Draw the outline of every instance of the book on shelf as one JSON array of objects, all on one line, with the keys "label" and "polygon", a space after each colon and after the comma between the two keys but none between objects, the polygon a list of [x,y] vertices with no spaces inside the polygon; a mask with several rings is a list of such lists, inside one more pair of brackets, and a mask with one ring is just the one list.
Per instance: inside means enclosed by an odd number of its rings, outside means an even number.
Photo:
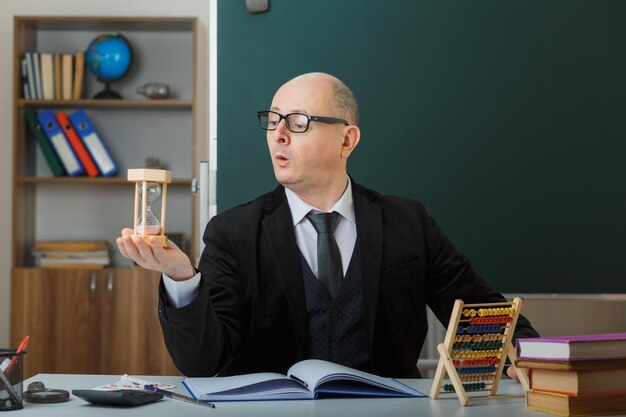
[{"label": "book on shelf", "polygon": [[626,394],[605,394],[578,396],[575,396],[531,390],[526,393],[526,403],[528,408],[533,410],[565,416],[573,416],[603,414],[617,414],[626,412]]},{"label": "book on shelf", "polygon": [[50,257],[44,256],[39,259],[39,265],[42,267],[65,267],[69,265],[84,266],[96,266],[101,267],[108,266],[110,262],[108,255],[101,257],[88,257],[82,258],[68,257],[60,258]]},{"label": "book on shelf", "polygon": [[68,116],[75,130],[84,143],[102,176],[106,177],[116,175],[119,170],[104,142],[96,130],[90,119],[83,109],[79,109]]},{"label": "book on shelf", "polygon": [[314,399],[323,394],[354,396],[379,397],[426,397],[426,395],[391,378],[385,378],[326,361],[313,359],[297,362],[289,369],[287,375],[275,373],[257,373],[226,377],[187,378],[182,382],[193,397],[203,401],[238,401],[261,400],[289,400]]},{"label": "book on shelf", "polygon": [[99,172],[91,156],[87,150],[83,142],[79,137],[76,132],[66,113],[63,111],[56,112],[56,117],[58,122],[78,158],[85,169],[85,172],[91,177],[99,176]]},{"label": "book on shelf", "polygon": [[33,251],[57,251],[78,252],[95,251],[108,250],[109,245],[107,240],[87,241],[82,241],[47,240],[43,241],[36,241],[34,247]]},{"label": "book on shelf", "polygon": [[97,268],[102,268],[110,264],[110,260],[108,248],[108,242],[104,241],[37,241],[32,252],[36,259],[36,264],[44,268],[68,268],[72,267]]},{"label": "book on shelf", "polygon": [[62,100],[72,100],[73,76],[73,54],[62,54],[61,60],[62,70]]},{"label": "book on shelf", "polygon": [[34,100],[38,98],[37,95],[37,87],[35,75],[34,52],[26,52],[25,57],[27,64],[27,75],[29,87],[29,98]]},{"label": "book on shelf", "polygon": [[42,96],[43,99],[50,100],[54,99],[54,87],[53,58],[52,54],[46,53],[41,53],[40,57],[41,59],[41,70]]},{"label": "book on shelf", "polygon": [[[34,132],[41,131],[53,150],[53,154],[62,164],[63,172],[70,176],[74,176],[86,173],[91,177],[100,176],[111,176],[117,174],[119,170],[107,147],[92,125],[90,120],[82,108],[69,115],[63,111],[55,112],[50,109],[44,109],[36,113],[37,126],[31,123],[31,128]],[[57,171],[53,170],[55,175],[64,175]],[[40,136],[35,133],[37,141],[41,140]],[[45,159],[50,159],[47,153]],[[26,112],[27,119],[30,112]]]},{"label": "book on shelf", "polygon": [[44,132],[62,163],[66,172],[70,176],[75,176],[85,173],[84,168],[57,120],[54,112],[50,109],[44,109],[37,112],[37,118],[41,125],[43,133]]},{"label": "book on shelf", "polygon": [[28,77],[28,62],[26,58],[23,58],[20,63],[20,67],[22,79],[23,95],[24,99],[30,99],[30,88],[29,84],[30,84]]},{"label": "book on shelf", "polygon": [[75,259],[98,258],[108,257],[108,250],[94,250],[92,251],[33,251],[33,254],[45,255],[49,259]]},{"label": "book on shelf", "polygon": [[40,123],[34,111],[27,110],[24,115],[28,125],[36,140],[54,176],[62,176],[66,174],[65,170],[51,143],[43,131]]},{"label": "book on shelf", "polygon": [[32,52],[33,62],[34,74],[36,90],[36,94],[35,99],[43,99],[43,91],[42,86],[41,71],[40,56],[39,52]]},{"label": "book on shelf", "polygon": [[600,334],[552,337],[526,338],[517,340],[518,359],[537,359],[561,361],[566,361],[595,359],[626,358],[626,333],[612,333],[610,334]]},{"label": "book on shelf", "polygon": [[84,74],[85,52],[80,51],[75,53],[74,58],[74,65],[73,86],[72,91],[74,101],[75,100],[81,99],[82,95]]},{"label": "book on shelf", "polygon": [[56,53],[54,56],[54,64],[55,90],[54,88],[55,93],[54,97],[57,101],[62,99],[62,81],[61,58],[61,54]]},{"label": "book on shelf", "polygon": [[106,265],[96,264],[49,264],[47,265],[40,265],[41,268],[50,269],[104,269]]},{"label": "book on shelf", "polygon": [[35,99],[58,100],[81,99],[84,86],[85,51],[78,51],[74,54],[62,53],[53,53],[32,51],[24,53],[24,57],[21,63],[23,90],[23,98],[28,99]]}]

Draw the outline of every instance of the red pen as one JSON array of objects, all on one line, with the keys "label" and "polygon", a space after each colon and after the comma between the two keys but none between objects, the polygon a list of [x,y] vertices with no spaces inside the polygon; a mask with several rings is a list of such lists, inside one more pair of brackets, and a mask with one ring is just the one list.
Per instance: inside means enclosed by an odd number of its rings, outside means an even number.
[{"label": "red pen", "polygon": [[21,353],[25,349],[27,345],[29,340],[29,336],[26,336],[19,345],[16,351],[16,355],[13,357],[7,368],[5,372],[4,372],[6,376],[10,375],[11,371],[18,359],[18,357],[17,353]]}]

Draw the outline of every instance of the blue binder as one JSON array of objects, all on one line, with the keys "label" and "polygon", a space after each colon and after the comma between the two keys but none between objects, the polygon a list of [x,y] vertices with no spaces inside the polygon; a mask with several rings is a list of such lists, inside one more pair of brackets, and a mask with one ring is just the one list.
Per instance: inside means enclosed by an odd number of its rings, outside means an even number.
[{"label": "blue binder", "polygon": [[101,173],[101,175],[105,177],[117,174],[119,170],[106,146],[94,128],[90,120],[83,109],[79,109],[69,116],[75,130],[81,138],[96,164]]},{"label": "blue binder", "polygon": [[84,169],[63,131],[57,121],[54,112],[49,109],[38,111],[37,118],[45,134],[52,145],[63,165],[66,171],[69,176],[76,176],[84,173]]}]

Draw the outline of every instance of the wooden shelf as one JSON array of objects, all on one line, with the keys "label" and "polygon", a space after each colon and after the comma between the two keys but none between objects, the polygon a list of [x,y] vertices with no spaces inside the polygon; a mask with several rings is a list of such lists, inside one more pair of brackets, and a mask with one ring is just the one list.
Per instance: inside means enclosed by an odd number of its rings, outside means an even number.
[{"label": "wooden shelf", "polygon": [[190,109],[192,106],[192,100],[167,99],[157,99],[153,100],[147,99],[91,99],[69,100],[34,100],[18,99],[16,104],[20,107],[72,107],[95,108],[104,108],[108,107],[115,108],[172,108]]},{"label": "wooden shelf", "polygon": [[[87,184],[91,185],[100,184],[130,184],[126,178],[122,177],[44,177],[24,176],[16,177],[16,182],[23,184],[51,184],[55,183],[70,184]],[[170,185],[190,185],[192,182],[192,178],[174,178]]]},{"label": "wooden shelf", "polygon": [[50,30],[69,31],[92,30],[119,31],[133,30],[154,31],[188,31],[193,30],[197,20],[193,17],[130,17],[108,16],[15,16],[15,23],[33,30]]}]

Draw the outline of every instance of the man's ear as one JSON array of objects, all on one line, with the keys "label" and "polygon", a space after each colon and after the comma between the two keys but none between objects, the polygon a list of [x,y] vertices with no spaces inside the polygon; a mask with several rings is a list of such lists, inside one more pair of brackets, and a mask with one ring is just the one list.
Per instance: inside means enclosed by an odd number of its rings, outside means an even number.
[{"label": "man's ear", "polygon": [[344,128],[343,135],[343,139],[341,151],[341,156],[347,159],[358,144],[360,140],[360,130],[357,126],[353,125],[349,125]]}]

